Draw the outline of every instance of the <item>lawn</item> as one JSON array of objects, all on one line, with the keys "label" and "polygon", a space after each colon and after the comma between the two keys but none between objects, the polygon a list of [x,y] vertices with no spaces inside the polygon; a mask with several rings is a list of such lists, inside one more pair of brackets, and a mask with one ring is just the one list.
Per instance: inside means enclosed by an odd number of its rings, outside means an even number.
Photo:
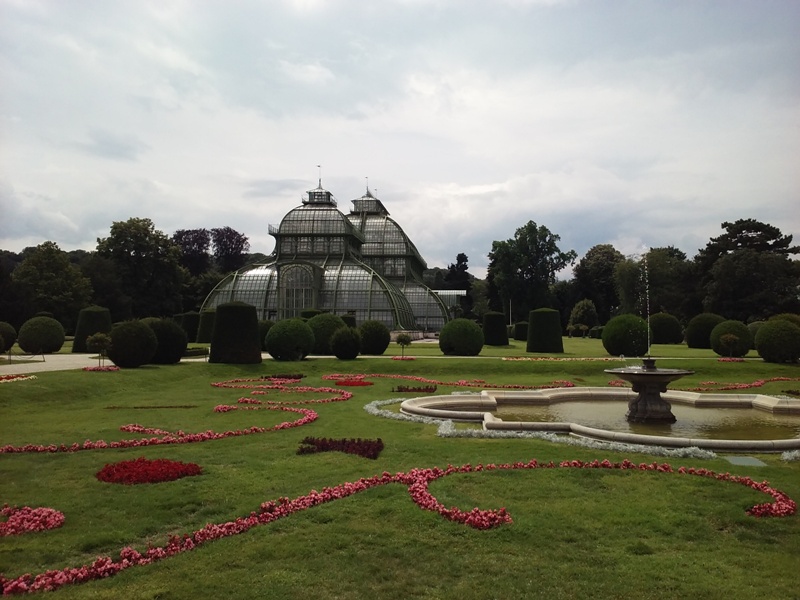
[{"label": "lawn", "polygon": [[[541,385],[566,378],[578,385],[607,385],[611,377],[601,370],[623,364],[620,360],[505,361],[500,357],[527,356],[521,343],[485,351],[477,358],[442,358],[435,344],[414,343],[406,350],[416,361],[364,358],[348,362],[324,358],[246,366],[194,363],[102,373],[76,371],[41,373],[34,379],[0,385],[0,447],[149,438],[118,429],[132,423],[174,431],[197,432],[269,427],[303,416],[281,411],[249,410],[213,412],[217,405],[237,405],[237,398],[290,402],[337,397],[337,392],[289,393],[271,388],[266,395],[252,395],[250,389],[213,388],[212,382],[285,373],[304,373],[301,385],[350,391],[354,396],[346,401],[295,405],[318,412],[318,419],[300,427],[194,443],[58,453],[0,454],[0,504],[54,508],[66,516],[61,528],[0,538],[0,573],[9,578],[92,563],[100,555],[116,559],[126,545],[143,552],[206,526],[248,516],[266,501],[297,497],[364,478],[433,467],[575,460],[671,464],[749,476],[800,500],[800,462],[784,462],[779,455],[758,455],[766,467],[733,466],[723,455],[711,460],[657,458],[642,454],[608,452],[532,440],[437,438],[435,426],[377,418],[362,410],[370,401],[402,396],[391,388],[408,381],[373,376],[369,387],[340,387],[322,377],[334,373],[373,373],[417,376],[444,382],[479,379],[491,384]],[[630,469],[499,469],[455,474],[430,482],[430,493],[446,507],[506,509],[512,521],[487,530],[473,528],[419,508],[402,482],[379,485],[147,565],[133,567],[107,578],[45,592],[54,598],[577,598],[799,598],[796,575],[800,566],[800,516],[755,518],[747,508],[773,500],[768,495],[742,485],[706,477]],[[757,391],[774,394],[800,386],[800,382],[769,379],[800,377],[798,366],[769,365],[753,357],[742,363],[719,363],[710,352],[667,346],[652,350],[669,365],[697,371],[674,387],[766,381]],[[124,485],[101,482],[94,476],[104,465],[142,457],[200,464],[203,474],[163,483]],[[386,447],[375,461],[339,451],[297,455],[301,440],[307,437],[381,439]],[[604,357],[598,340],[571,339],[560,358]],[[440,384],[438,394],[463,388]]]}]

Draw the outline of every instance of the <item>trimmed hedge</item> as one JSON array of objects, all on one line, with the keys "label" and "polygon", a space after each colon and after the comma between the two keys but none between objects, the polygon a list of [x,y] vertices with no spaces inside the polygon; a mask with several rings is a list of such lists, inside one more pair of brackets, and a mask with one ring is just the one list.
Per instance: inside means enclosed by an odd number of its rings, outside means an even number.
[{"label": "trimmed hedge", "polygon": [[278,321],[268,332],[265,339],[266,350],[275,360],[284,361],[297,361],[302,360],[314,349],[314,334],[308,324],[299,318]]},{"label": "trimmed hedge", "polygon": [[110,332],[111,346],[108,352],[108,357],[113,363],[121,368],[137,368],[149,362],[155,353],[158,345],[157,337],[151,328],[142,321],[132,320],[116,324]]},{"label": "trimmed hedge", "polygon": [[522,321],[514,324],[513,339],[517,341],[527,341],[528,329],[528,321]]},{"label": "trimmed hedge", "polygon": [[185,353],[188,345],[188,337],[186,332],[178,323],[171,319],[147,318],[142,321],[151,328],[155,334],[157,339],[157,349],[150,361],[151,364],[178,364]]},{"label": "trimmed hedge", "polygon": [[687,325],[685,333],[688,348],[711,349],[710,334],[714,327],[725,320],[722,316],[712,313],[702,313],[692,318]]},{"label": "trimmed hedge", "polygon": [[197,340],[198,332],[200,321],[200,313],[196,311],[191,311],[182,314],[179,323],[186,333],[188,340],[193,341]]},{"label": "trimmed hedge", "polygon": [[360,335],[357,329],[353,327],[344,326],[333,333],[330,340],[330,344],[332,352],[338,359],[345,360],[353,360],[358,356],[360,349]]},{"label": "trimmed hedge", "polygon": [[489,311],[483,315],[483,334],[486,345],[495,346],[505,346],[509,344],[508,335],[508,331],[505,324],[506,318],[504,313],[492,311]]},{"label": "trimmed hedge", "polygon": [[243,364],[257,364],[262,362],[257,313],[255,306],[242,302],[229,302],[217,306],[214,327],[212,334],[209,363]]},{"label": "trimmed hedge", "polygon": [[261,344],[262,351],[266,351],[266,336],[269,331],[271,327],[275,325],[275,322],[270,320],[258,320],[258,333]]},{"label": "trimmed hedge", "polygon": [[17,339],[17,333],[14,327],[9,323],[4,321],[0,321],[0,336],[2,336],[4,343],[0,345],[0,352],[6,352],[13,346]]},{"label": "trimmed hedge", "polygon": [[444,355],[463,356],[477,356],[480,352],[484,344],[484,335],[479,326],[473,321],[463,318],[457,318],[446,323],[442,329],[439,336],[439,346]]},{"label": "trimmed hedge", "polygon": [[683,329],[678,319],[673,315],[662,312],[650,314],[649,323],[652,335],[652,343],[657,344],[681,344],[684,338]]},{"label": "trimmed hedge", "polygon": [[751,349],[755,349],[755,340],[757,333],[760,328],[766,321],[754,321],[746,325],[751,335],[752,342]]},{"label": "trimmed hedge", "polygon": [[642,318],[633,314],[624,314],[612,318],[604,327],[602,335],[602,343],[607,352],[613,356],[645,356],[648,351],[648,323]]},{"label": "trimmed hedge", "polygon": [[306,321],[313,333],[315,338],[313,353],[319,355],[329,355],[333,354],[330,343],[332,335],[339,329],[346,326],[343,320],[339,316],[329,313],[320,313]]},{"label": "trimmed hedge", "polygon": [[769,320],[782,319],[791,322],[796,326],[800,327],[800,315],[792,313],[780,313],[770,317]]},{"label": "trimmed hedge", "polygon": [[715,326],[710,335],[710,342],[712,350],[717,354],[724,357],[743,357],[750,351],[753,341],[749,329],[743,322],[736,320],[727,320]]},{"label": "trimmed hedge", "polygon": [[390,343],[391,339],[391,335],[389,330],[384,323],[376,320],[368,320],[361,324],[359,328],[361,339],[361,353],[364,355],[383,355]]},{"label": "trimmed hedge", "polygon": [[760,327],[756,335],[755,344],[757,352],[766,362],[777,363],[796,363],[800,358],[800,328],[788,320],[782,319],[774,319],[766,322]]},{"label": "trimmed hedge", "polygon": [[560,315],[559,311],[548,308],[539,308],[529,312],[526,352],[554,353],[564,353],[562,335]]},{"label": "trimmed hedge", "polygon": [[200,314],[196,340],[196,343],[210,343],[211,341],[214,328],[216,313],[215,309],[211,309],[207,310],[203,310]]},{"label": "trimmed hedge", "polygon": [[65,339],[65,331],[62,325],[52,317],[44,316],[38,316],[30,319],[21,326],[18,334],[17,343],[24,352],[31,354],[46,354],[58,352],[63,346]]},{"label": "trimmed hedge", "polygon": [[112,328],[112,320],[109,308],[94,305],[84,308],[80,310],[78,317],[72,349],[72,353],[85,353],[89,351],[86,345],[86,339],[90,336],[96,333],[109,333]]},{"label": "trimmed hedge", "polygon": [[320,314],[323,314],[321,310],[317,309],[306,309],[302,310],[299,317],[307,321],[316,316]]}]

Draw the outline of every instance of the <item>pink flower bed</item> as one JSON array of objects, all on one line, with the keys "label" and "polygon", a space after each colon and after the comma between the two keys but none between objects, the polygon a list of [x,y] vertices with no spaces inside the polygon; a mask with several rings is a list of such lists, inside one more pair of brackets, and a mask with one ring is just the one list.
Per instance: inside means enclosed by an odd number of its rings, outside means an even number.
[{"label": "pink flower bed", "polygon": [[676,470],[669,464],[647,463],[636,464],[626,459],[618,464],[607,460],[587,462],[577,460],[542,463],[532,460],[526,463],[449,466],[445,469],[437,468],[413,469],[405,473],[392,474],[388,472],[331,487],[326,487],[292,499],[284,497],[262,503],[258,510],[224,523],[206,525],[200,529],[182,536],[172,536],[164,546],[150,547],[143,553],[129,547],[123,548],[115,559],[110,556],[99,557],[89,565],[47,571],[35,575],[25,574],[15,578],[6,578],[0,574],[0,584],[4,595],[57,589],[64,586],[108,577],[131,567],[147,565],[171,556],[192,550],[211,541],[244,533],[257,526],[265,525],[318,505],[354,495],[377,486],[395,483],[407,486],[411,499],[422,509],[437,513],[445,519],[481,530],[491,529],[513,521],[505,508],[491,509],[446,507],[429,492],[431,482],[453,474],[500,470],[568,468],[620,469],[706,477],[722,481],[740,484],[771,496],[774,502],[759,504],[747,509],[747,514],[754,517],[785,517],[796,513],[796,503],[784,493],[769,486],[768,482],[756,482],[750,478],[723,473],[719,474],[704,468],[681,467]]},{"label": "pink flower bed", "polygon": [[415,360],[415,357],[411,356],[395,356],[391,357],[391,360],[402,361],[410,361]]},{"label": "pink flower bed", "polygon": [[338,386],[357,387],[362,386],[370,386],[374,383],[360,379],[343,379],[338,381],[337,379],[336,384]]},{"label": "pink flower bed", "polygon": [[354,379],[380,378],[415,381],[421,383],[457,387],[466,387],[471,388],[484,387],[494,389],[547,389],[561,387],[575,387],[571,381],[558,380],[551,383],[538,386],[525,385],[521,384],[489,384],[484,380],[479,379],[450,381],[442,381],[416,376],[393,374],[371,373],[373,374],[351,374],[347,375],[337,374],[326,375],[322,376],[322,380],[338,380],[344,378]]},{"label": "pink flower bed", "polygon": [[771,377],[773,378],[761,379],[748,383],[738,383],[724,384],[713,381],[702,381],[700,387],[686,388],[686,391],[694,391],[698,392],[709,391],[719,391],[738,390],[759,388],[767,383],[774,382],[800,381],[800,377],[791,378],[787,377]]},{"label": "pink flower bed", "polygon": [[59,528],[63,525],[65,519],[64,514],[54,509],[46,507],[32,508],[27,506],[21,507],[5,505],[0,510],[0,514],[5,520],[0,522],[0,537],[7,536],[20,535],[29,532],[36,532]]},{"label": "pink flower bed", "polygon": [[111,365],[107,366],[98,366],[94,367],[88,366],[82,368],[83,371],[94,372],[115,372],[120,370],[120,368],[116,366]]},{"label": "pink flower bed", "polygon": [[119,462],[105,465],[96,475],[97,479],[104,482],[130,485],[134,484],[155,483],[177,480],[184,477],[200,475],[203,471],[196,463],[186,463],[164,459],[151,460],[141,457],[133,460]]}]

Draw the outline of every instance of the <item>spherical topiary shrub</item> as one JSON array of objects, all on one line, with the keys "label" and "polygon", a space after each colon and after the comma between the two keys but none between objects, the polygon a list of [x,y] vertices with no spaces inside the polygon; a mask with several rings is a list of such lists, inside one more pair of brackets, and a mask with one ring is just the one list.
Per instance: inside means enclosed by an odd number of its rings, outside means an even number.
[{"label": "spherical topiary shrub", "polygon": [[318,309],[305,309],[301,310],[300,317],[305,320],[309,320],[315,316],[322,314],[322,311]]},{"label": "spherical topiary shrub", "polygon": [[710,338],[710,334],[714,327],[725,320],[722,316],[712,313],[702,313],[692,318],[687,325],[685,333],[688,348],[711,349]]},{"label": "spherical topiary shrub", "polygon": [[151,328],[155,334],[158,342],[156,352],[149,362],[152,364],[174,364],[179,363],[186,350],[188,342],[188,335],[178,323],[171,319],[147,318],[142,321]]},{"label": "spherical topiary shrub", "polygon": [[229,302],[217,306],[214,328],[212,333],[211,346],[209,357],[209,363],[244,364],[256,364],[262,362],[257,313],[255,306],[242,302]]},{"label": "spherical topiary shrub", "polygon": [[517,341],[527,341],[528,329],[528,321],[522,321],[514,324],[513,339]]},{"label": "spherical topiary shrub", "polygon": [[480,352],[484,344],[484,336],[480,327],[473,321],[463,318],[457,318],[445,324],[440,333],[439,340],[439,346],[444,355],[465,356],[477,356]]},{"label": "spherical topiary shrub", "polygon": [[321,313],[309,319],[307,322],[313,333],[315,338],[315,343],[313,353],[319,355],[331,355],[332,353],[330,342],[333,333],[345,325],[344,321],[339,316],[328,313]]},{"label": "spherical topiary shrub", "polygon": [[17,342],[23,351],[30,354],[46,354],[58,352],[64,344],[65,338],[65,331],[62,325],[56,320],[50,317],[42,316],[38,316],[30,319],[21,326],[19,332]]},{"label": "spherical topiary shrub", "polygon": [[648,351],[648,326],[646,321],[637,315],[629,314],[624,314],[612,318],[604,327],[602,335],[602,343],[607,352],[611,355],[618,356],[622,355],[629,356],[645,356]]},{"label": "spherical topiary shrub", "polygon": [[752,341],[750,331],[743,322],[735,320],[726,320],[714,327],[710,334],[710,342],[712,350],[717,354],[724,357],[742,357],[746,355],[752,347]]},{"label": "spherical topiary shrub", "polygon": [[350,314],[341,315],[343,322],[349,327],[353,328],[357,328],[356,318],[355,315]]},{"label": "spherical topiary shrub", "polygon": [[500,312],[490,311],[483,315],[483,332],[486,345],[495,346],[503,346],[508,345],[508,334],[505,322],[505,314]]},{"label": "spherical topiary shrub", "polygon": [[4,343],[0,349],[0,352],[6,352],[13,346],[17,339],[17,333],[14,327],[9,323],[4,321],[0,321],[0,336],[3,336]]},{"label": "spherical topiary shrub", "polygon": [[136,368],[149,363],[156,351],[158,344],[157,337],[151,328],[141,321],[133,320],[116,324],[110,332],[111,346],[108,352],[108,358],[117,366],[121,368]]},{"label": "spherical topiary shrub", "polygon": [[652,335],[652,343],[659,344],[679,344],[683,342],[683,329],[679,321],[675,316],[662,312],[651,314],[649,321]]},{"label": "spherical topiary shrub", "polygon": [[263,351],[267,351],[266,344],[266,336],[269,331],[271,327],[275,325],[275,322],[271,320],[258,320],[258,334],[261,341],[261,348]]},{"label": "spherical topiary shrub", "polygon": [[72,353],[85,353],[89,351],[86,345],[86,339],[90,336],[96,333],[110,333],[112,326],[112,321],[109,309],[101,306],[90,306],[80,310],[78,317],[72,349]]},{"label": "spherical topiary shrub", "polygon": [[788,320],[780,319],[774,319],[766,322],[760,327],[756,335],[755,345],[758,353],[766,362],[779,363],[794,363],[800,359],[800,328]]},{"label": "spherical topiary shrub", "polygon": [[306,322],[299,318],[278,321],[267,333],[265,343],[268,352],[275,360],[284,361],[297,361],[302,360],[313,350],[315,341],[313,332]]},{"label": "spherical topiary shrub", "polygon": [[383,355],[389,345],[391,338],[390,332],[384,323],[376,320],[368,320],[361,324],[359,328],[361,339],[361,353],[365,355]]},{"label": "spherical topiary shrub", "polygon": [[752,342],[751,349],[755,349],[755,339],[758,331],[765,321],[754,321],[746,325],[751,335]]},{"label": "spherical topiary shrub", "polygon": [[200,313],[196,311],[191,311],[182,314],[179,323],[186,333],[189,341],[193,341],[197,340],[197,337],[200,320]]},{"label": "spherical topiary shrub", "polygon": [[774,315],[769,318],[769,320],[780,319],[787,320],[791,322],[800,328],[800,315],[792,313],[782,313],[780,314]]},{"label": "spherical topiary shrub", "polygon": [[360,349],[360,335],[357,329],[349,326],[344,326],[333,333],[330,340],[330,344],[332,352],[338,359],[345,360],[353,360],[358,356]]},{"label": "spherical topiary shrub", "polygon": [[209,310],[204,310],[200,313],[196,341],[198,343],[210,343],[214,327],[216,312],[213,308]]},{"label": "spherical topiary shrub", "polygon": [[563,353],[563,342],[560,315],[559,311],[547,308],[534,309],[529,314],[526,352],[531,352],[554,353]]}]

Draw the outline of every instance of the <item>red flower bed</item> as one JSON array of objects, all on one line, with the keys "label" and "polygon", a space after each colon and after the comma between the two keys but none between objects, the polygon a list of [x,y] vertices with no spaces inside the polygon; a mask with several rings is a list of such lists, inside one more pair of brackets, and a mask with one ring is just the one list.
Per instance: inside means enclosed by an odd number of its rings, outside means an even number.
[{"label": "red flower bed", "polygon": [[57,528],[62,526],[65,519],[64,514],[54,509],[46,507],[33,508],[26,506],[20,507],[4,505],[0,512],[0,516],[7,520],[0,522],[0,537],[18,535],[29,532],[43,531]]},{"label": "red flower bed", "polygon": [[436,385],[420,386],[415,386],[399,385],[392,388],[391,392],[410,392],[433,393],[438,389]]},{"label": "red flower bed", "polygon": [[358,379],[342,379],[335,382],[337,386],[346,386],[351,387],[366,386],[370,386],[374,383]]},{"label": "red flower bed", "polygon": [[134,484],[155,483],[177,480],[184,477],[202,474],[202,468],[194,463],[186,463],[164,459],[151,460],[141,457],[136,459],[105,465],[96,475],[97,479],[104,482],[130,485]]},{"label": "red flower bed", "polygon": [[92,372],[115,372],[120,370],[120,368],[116,366],[110,365],[112,366],[101,366],[93,367],[89,366],[83,367],[82,370]]},{"label": "red flower bed", "polygon": [[394,374],[372,373],[370,374],[348,374],[350,375],[335,374],[321,376],[323,380],[333,380],[337,381],[346,378],[352,380],[362,380],[366,378],[381,378],[413,381],[423,383],[447,386],[472,388],[483,387],[495,389],[547,389],[561,387],[574,387],[573,382],[562,380],[558,380],[551,383],[538,386],[534,386],[521,384],[489,384],[484,380],[479,379],[451,381],[442,381],[416,376]]},{"label": "red flower bed", "polygon": [[391,357],[391,360],[404,361],[408,361],[415,360],[415,357],[411,356],[395,356]]},{"label": "red flower bed", "polygon": [[377,459],[384,447],[383,441],[379,438],[375,440],[365,439],[338,439],[306,437],[301,441],[301,445],[297,451],[298,455],[318,453],[318,452],[337,451],[361,456],[370,459]]}]

